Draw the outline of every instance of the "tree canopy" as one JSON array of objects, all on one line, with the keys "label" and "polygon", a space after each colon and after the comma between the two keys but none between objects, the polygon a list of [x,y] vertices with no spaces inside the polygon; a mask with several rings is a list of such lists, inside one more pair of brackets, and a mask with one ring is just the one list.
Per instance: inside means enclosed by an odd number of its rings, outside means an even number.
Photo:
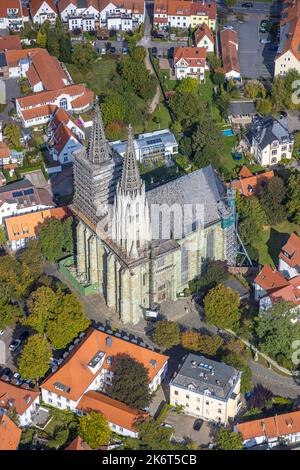
[{"label": "tree canopy", "polygon": [[44,376],[50,366],[51,354],[51,349],[46,339],[39,335],[40,334],[36,334],[29,337],[27,342],[24,346],[18,361],[18,369],[21,375],[25,379],[36,380]]},{"label": "tree canopy", "polygon": [[148,371],[141,362],[126,354],[118,354],[112,357],[112,364],[111,369],[113,373],[112,384],[106,387],[106,393],[112,398],[118,400],[135,409],[143,409],[148,406],[150,402],[149,381]]},{"label": "tree canopy", "polygon": [[286,210],[284,205],[284,201],[286,193],[285,184],[282,178],[278,176],[274,176],[262,189],[260,196],[260,202],[263,209],[266,215],[268,223],[272,225],[279,223],[286,219]]},{"label": "tree canopy", "polygon": [[111,434],[111,431],[107,421],[102,414],[93,411],[86,415],[81,417],[79,421],[78,432],[80,436],[92,449],[96,449],[104,445],[108,445]]},{"label": "tree canopy", "polygon": [[218,448],[221,450],[242,450],[243,448],[243,444],[242,437],[240,434],[233,432],[228,429],[222,428],[220,428],[217,434],[217,440],[216,438]]},{"label": "tree canopy", "polygon": [[61,258],[67,253],[72,253],[74,249],[73,244],[73,233],[72,229],[73,223],[73,217],[69,217],[63,221],[58,220],[53,218],[47,220],[38,228],[40,242],[42,253],[45,258],[50,261],[56,261]]},{"label": "tree canopy", "polygon": [[207,322],[223,328],[235,329],[239,323],[240,317],[239,304],[240,306],[240,299],[238,293],[229,288],[225,287],[223,284],[219,284],[209,291],[204,300],[205,313]]},{"label": "tree canopy", "polygon": [[159,321],[155,324],[155,330],[153,334],[153,341],[158,345],[167,349],[171,348],[171,347],[180,344],[180,332],[179,325],[171,321],[163,320]]}]

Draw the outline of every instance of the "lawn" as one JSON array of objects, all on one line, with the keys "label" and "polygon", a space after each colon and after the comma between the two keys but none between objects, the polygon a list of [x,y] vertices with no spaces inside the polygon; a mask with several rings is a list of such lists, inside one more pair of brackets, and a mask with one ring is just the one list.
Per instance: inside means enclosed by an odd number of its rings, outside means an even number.
[{"label": "lawn", "polygon": [[106,91],[107,85],[112,75],[116,69],[117,64],[117,60],[111,57],[102,57],[101,55],[87,71],[83,72],[74,64],[67,64],[67,68],[75,83],[84,83],[97,94],[100,94]]},{"label": "lawn", "polygon": [[146,122],[142,124],[134,126],[134,133],[137,134],[145,132],[151,132],[156,130],[168,128],[171,123],[171,118],[168,109],[162,100],[154,112],[151,114]]},{"label": "lawn", "polygon": [[280,252],[282,247],[288,239],[290,234],[295,231],[300,234],[300,226],[287,221],[283,222],[273,226],[269,226],[263,229],[263,234],[262,241],[257,242],[253,245],[259,250],[259,263],[263,265],[268,264],[274,266],[278,264],[278,256]]}]

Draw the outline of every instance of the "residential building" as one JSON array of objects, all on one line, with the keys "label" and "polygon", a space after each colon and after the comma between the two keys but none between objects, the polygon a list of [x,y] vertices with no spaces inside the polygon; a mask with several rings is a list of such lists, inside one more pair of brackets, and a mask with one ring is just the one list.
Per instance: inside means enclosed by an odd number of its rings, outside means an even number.
[{"label": "residential building", "polygon": [[186,358],[176,374],[172,379],[170,383],[170,404],[174,406],[182,406],[185,414],[210,421],[223,424],[227,424],[230,419],[234,419],[242,405],[240,393],[241,373],[232,367],[225,364],[210,360],[203,356],[193,354],[189,354]]},{"label": "residential building", "polygon": [[205,48],[207,52],[214,52],[214,46],[215,44],[214,35],[210,28],[206,25],[208,24],[203,23],[202,25],[198,26],[198,27],[194,33],[194,42],[196,47],[199,48]]},{"label": "residential building", "polygon": [[5,185],[6,183],[6,179],[3,173],[2,172],[1,170],[0,172],[0,187]]},{"label": "residential building", "polygon": [[[24,25],[23,9],[21,0],[1,0],[0,5],[0,29],[5,29],[9,28],[15,31],[18,31],[22,29]],[[26,15],[25,20],[26,22]]]},{"label": "residential building", "polygon": [[235,179],[230,182],[230,187],[234,188],[242,195],[246,197],[253,196],[258,196],[260,193],[263,187],[265,187],[270,180],[274,177],[274,171],[269,171],[257,174],[254,174],[244,165],[239,172],[239,178]]},{"label": "residential building", "polygon": [[31,424],[32,420],[36,413],[39,407],[39,391],[14,385],[11,383],[1,380],[0,381],[0,408],[5,409],[9,411],[15,411],[19,420],[19,425],[23,427]]},{"label": "residential building", "polygon": [[291,159],[294,145],[294,138],[293,134],[289,132],[285,118],[277,119],[272,116],[267,116],[260,119],[251,127],[249,127],[249,132],[246,136],[246,138],[250,147],[250,150],[253,155],[255,160],[262,166],[269,166],[278,164],[283,159]]},{"label": "residential building", "polygon": [[138,433],[135,425],[141,420],[146,418],[148,414],[133,409],[124,404],[105,395],[99,392],[90,390],[83,395],[77,406],[78,414],[94,411],[101,413],[107,421],[111,430],[116,433],[122,435],[134,438],[138,438]]},{"label": "residential building", "polygon": [[[1,140],[0,141],[0,168],[2,169],[6,169],[6,166],[9,165],[10,161],[10,150],[7,144]],[[0,124],[1,126],[1,122]]]},{"label": "residential building", "polygon": [[[78,219],[77,232],[77,258],[68,260],[68,273],[77,287],[79,283],[94,289],[103,295],[108,306],[117,311],[120,319],[125,323],[138,323],[143,317],[143,310],[154,303],[160,303],[163,299],[176,300],[177,296],[188,286],[188,282],[201,272],[203,264],[207,258],[226,259],[230,265],[235,263],[235,214],[232,200],[236,196],[224,186],[210,165],[206,167],[146,191],[139,172],[131,127],[129,128],[126,154],[123,160],[114,153],[106,139],[100,110],[97,104],[88,148],[75,153],[74,168],[74,196],[72,210]],[[155,216],[161,212],[166,221],[175,207],[185,213],[183,224],[159,224]],[[111,224],[104,224],[107,213],[112,210]],[[199,211],[199,201],[205,201]],[[171,216],[173,220],[180,221],[179,217]],[[151,251],[148,243],[153,240]],[[131,212],[135,206],[139,209]],[[188,215],[184,212],[188,208]],[[155,212],[151,208],[158,208]]]},{"label": "residential building", "polygon": [[[174,155],[178,154],[178,145],[174,134],[168,129],[164,129],[162,130],[141,134],[139,134],[133,141],[137,160],[144,163],[160,161],[164,160],[166,162],[170,161]],[[115,141],[110,143],[111,147],[119,154],[123,157],[126,155],[127,141]]]},{"label": "residential building", "polygon": [[0,451],[14,451],[18,449],[19,444],[21,437],[22,432],[21,430],[4,411],[5,410],[0,408]]},{"label": "residential building", "polygon": [[217,5],[216,1],[196,1],[191,3],[190,20],[190,27],[194,28],[202,24],[206,24],[210,30],[215,31],[216,26],[217,10]]},{"label": "residential building", "polygon": [[[288,279],[276,269],[272,269],[269,265],[265,265],[256,277],[254,281],[255,297],[259,304],[260,309],[267,311],[269,309],[280,299],[295,305],[290,310],[296,313],[300,308],[300,274]],[[295,317],[292,321],[298,321],[298,317]]]},{"label": "residential building", "polygon": [[78,436],[63,450],[68,451],[88,451],[92,450],[90,446],[79,436]]},{"label": "residential building", "polygon": [[[109,330],[90,328],[85,335],[78,339],[63,356],[65,360],[54,373],[49,376],[41,385],[42,398],[44,402],[58,408],[75,412],[92,408],[107,414],[111,424],[118,426],[115,431],[128,436],[127,431],[131,432],[135,416],[133,411],[113,401],[98,393],[104,391],[105,387],[110,385],[113,375],[111,368],[113,357],[119,354],[127,354],[141,362],[148,371],[149,381],[149,388],[151,392],[155,391],[165,377],[167,370],[168,357],[141,345],[134,341],[130,341],[127,336],[115,335]],[[89,392],[97,391],[97,395]],[[123,426],[123,431],[119,428]]]},{"label": "residential building", "polygon": [[53,160],[58,162],[62,165],[73,162],[73,151],[80,150],[83,146],[81,141],[86,137],[83,131],[75,121],[68,113],[67,111],[62,108],[58,108],[48,125],[47,135],[48,139],[47,143],[50,155]]},{"label": "residential building", "polygon": [[300,53],[299,49],[300,33],[300,0],[283,0],[281,7],[280,32],[280,40],[279,45],[275,59],[275,65],[274,74],[275,76],[284,75],[290,70],[294,69],[300,72]]},{"label": "residential building", "polygon": [[300,237],[296,233],[292,233],[289,238],[285,245],[283,246],[279,255],[279,271],[285,276],[290,279],[300,274]]},{"label": "residential building", "polygon": [[27,178],[10,183],[4,186],[0,187],[0,226],[3,222],[3,218],[10,217],[13,215],[18,215],[30,212],[33,212],[49,208],[54,206],[50,193],[45,188],[36,188]]},{"label": "residential building", "polygon": [[238,35],[236,31],[227,29],[220,32],[221,53],[224,73],[227,80],[241,80],[240,67],[238,57]]},{"label": "residential building", "polygon": [[184,28],[188,29],[190,26],[190,22],[191,8],[192,2],[183,0],[173,0],[168,2],[168,27],[179,28]]},{"label": "residential building", "polygon": [[240,433],[242,437],[244,447],[249,448],[260,445],[266,445],[269,449],[281,445],[287,445],[296,443],[300,441],[300,410],[292,412],[276,415],[270,417],[253,420],[238,424],[234,428],[235,432]]},{"label": "residential building", "polygon": [[60,89],[49,91],[45,91],[22,97],[16,99],[16,109],[18,115],[21,119],[22,124],[25,128],[29,127],[41,125],[48,123],[57,111],[57,107],[60,107],[70,112],[74,112],[78,113],[83,112],[91,108],[93,104],[94,93],[82,85],[69,85]]},{"label": "residential building", "polygon": [[197,79],[201,82],[205,82],[205,70],[208,70],[208,67],[206,63],[206,49],[203,47],[186,47],[182,46],[180,47],[176,47],[174,51],[174,67],[176,79],[179,80],[189,77]]},{"label": "residential building", "polygon": [[60,220],[64,219],[71,215],[71,213],[67,207],[59,207],[57,208],[53,208],[12,216],[4,219],[4,226],[8,245],[12,251],[16,251],[25,247],[29,240],[37,239],[39,225],[49,218],[56,218]]},{"label": "residential building", "polygon": [[8,50],[15,50],[22,49],[20,38],[20,36],[18,35],[3,35],[5,36],[0,36],[0,52],[2,52]]},{"label": "residential building", "polygon": [[167,29],[169,25],[168,20],[168,0],[155,0],[154,3],[153,24],[154,27],[160,29]]},{"label": "residential building", "polygon": [[239,100],[237,101],[231,101],[231,102],[228,108],[228,117],[233,129],[238,131],[243,128],[247,125],[252,123],[252,119],[257,114],[256,109],[253,101],[243,101]]},{"label": "residential building", "polygon": [[45,21],[49,21],[53,26],[58,16],[56,4],[55,4],[54,0],[31,0],[30,5],[30,12],[33,23],[43,24]]}]

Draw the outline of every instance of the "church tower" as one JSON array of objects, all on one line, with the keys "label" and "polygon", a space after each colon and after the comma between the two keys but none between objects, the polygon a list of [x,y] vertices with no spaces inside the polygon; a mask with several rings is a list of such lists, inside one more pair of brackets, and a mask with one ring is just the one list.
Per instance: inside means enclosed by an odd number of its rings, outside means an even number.
[{"label": "church tower", "polygon": [[145,185],[140,176],[134,146],[131,126],[129,125],[127,149],[124,159],[122,175],[120,182],[118,183],[113,210],[112,229],[112,239],[122,250],[126,257],[135,258],[147,248],[151,239],[150,218],[149,209],[145,192]]},{"label": "church tower", "polygon": [[74,163],[73,167],[74,185],[74,197],[73,202],[76,209],[86,216],[89,221],[96,225],[108,212],[108,205],[113,204],[117,183],[120,178],[122,169],[122,160],[120,156],[114,154],[105,136],[103,121],[98,102],[95,105],[93,124],[87,149],[82,149],[74,153]]}]

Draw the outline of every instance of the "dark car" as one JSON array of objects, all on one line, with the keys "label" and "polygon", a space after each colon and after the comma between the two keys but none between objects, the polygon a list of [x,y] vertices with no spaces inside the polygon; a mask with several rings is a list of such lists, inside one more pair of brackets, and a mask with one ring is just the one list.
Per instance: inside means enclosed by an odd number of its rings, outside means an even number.
[{"label": "dark car", "polygon": [[156,47],[152,47],[151,51],[152,55],[152,56],[156,58],[157,56],[157,52],[158,52]]},{"label": "dark car", "polygon": [[7,368],[2,369],[1,373],[0,373],[1,375],[2,380],[5,376],[8,380],[9,379],[11,378],[13,374],[10,368],[6,367]]},{"label": "dark car", "polygon": [[247,8],[252,8],[253,7],[253,3],[251,2],[244,2],[246,3],[242,3],[242,7]]},{"label": "dark car", "polygon": [[201,419],[196,419],[193,425],[193,429],[196,431],[199,431],[201,429],[203,422]]},{"label": "dark car", "polygon": [[116,51],[116,48],[115,47],[111,47],[110,50],[110,51],[113,55]]},{"label": "dark car", "polygon": [[24,331],[19,337],[19,338],[21,341],[25,341],[29,336],[29,332],[28,331]]}]

